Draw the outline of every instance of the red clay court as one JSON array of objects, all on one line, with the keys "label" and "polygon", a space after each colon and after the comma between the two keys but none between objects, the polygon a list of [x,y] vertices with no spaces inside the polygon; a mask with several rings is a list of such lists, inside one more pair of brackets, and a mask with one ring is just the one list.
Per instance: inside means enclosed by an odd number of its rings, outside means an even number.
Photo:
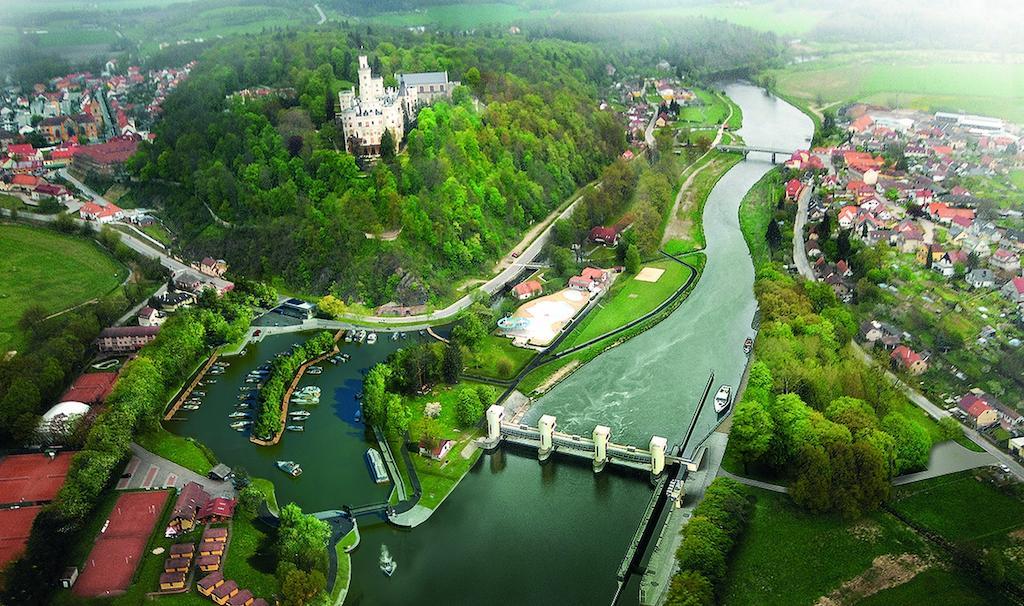
[{"label": "red clay court", "polygon": [[97,597],[119,595],[127,589],[138,565],[144,556],[144,550],[156,524],[162,515],[170,492],[166,491],[124,493],[118,498],[108,518],[108,524],[105,531],[99,534],[93,547],[82,568],[81,574],[73,589],[76,596]]},{"label": "red clay court", "polygon": [[13,509],[6,509],[0,510],[0,568],[6,566],[9,562],[22,554],[31,530],[32,523],[43,506],[32,506]]},{"label": "red clay court", "polygon": [[13,455],[0,460],[0,504],[10,504],[27,503],[53,500],[64,482],[73,454],[69,452],[61,452],[53,459],[44,454]]}]

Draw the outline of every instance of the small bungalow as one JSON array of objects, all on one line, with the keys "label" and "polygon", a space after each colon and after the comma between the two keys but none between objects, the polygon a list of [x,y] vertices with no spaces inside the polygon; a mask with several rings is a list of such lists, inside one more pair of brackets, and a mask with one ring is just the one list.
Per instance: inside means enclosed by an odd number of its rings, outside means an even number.
[{"label": "small bungalow", "polygon": [[197,559],[196,564],[200,571],[210,573],[219,571],[221,566],[221,556],[215,555],[211,555],[207,556],[203,556]]},{"label": "small bungalow", "polygon": [[225,543],[217,541],[203,541],[200,545],[198,553],[200,557],[213,556],[222,556],[224,553]]},{"label": "small bungalow", "polygon": [[860,327],[860,337],[863,342],[873,347],[880,346],[887,351],[892,350],[899,346],[902,340],[902,334],[900,330],[893,326],[879,321],[872,320],[863,322]]},{"label": "small bungalow", "polygon": [[586,267],[581,273],[582,277],[590,280],[597,285],[602,285],[606,283],[609,277],[607,272],[604,270],[592,267]]},{"label": "small bungalow", "polygon": [[179,572],[184,573],[188,571],[190,564],[190,560],[185,558],[172,558],[174,557],[165,559],[164,566],[164,573],[172,573]]},{"label": "small bungalow", "polygon": [[967,394],[960,399],[958,403],[958,407],[965,412],[972,421],[975,427],[981,428],[990,426],[998,422],[998,415],[996,411],[984,401],[984,399],[975,394]]},{"label": "small bungalow", "polygon": [[173,544],[169,549],[169,557],[172,558],[189,560],[193,557],[195,550],[195,546],[190,543]]},{"label": "small bungalow", "polygon": [[229,533],[227,528],[222,527],[212,528],[214,527],[209,527],[204,530],[202,538],[203,542],[217,542],[226,543]]},{"label": "small bungalow", "polygon": [[172,591],[185,589],[186,576],[183,572],[162,573],[159,580],[159,585],[160,591]]},{"label": "small bungalow", "polygon": [[568,286],[570,289],[584,292],[589,292],[594,285],[592,280],[587,279],[582,276],[574,276],[568,279]]},{"label": "small bungalow", "polygon": [[139,326],[159,326],[165,321],[166,317],[163,313],[149,306],[144,306],[137,314],[137,318]]},{"label": "small bungalow", "polygon": [[447,439],[438,440],[432,448],[426,442],[421,442],[419,446],[420,455],[427,456],[433,460],[440,461],[448,454],[454,445],[454,441]]},{"label": "small bungalow", "polygon": [[243,589],[229,599],[227,604],[230,606],[251,606],[255,599],[250,590]]},{"label": "small bungalow", "polygon": [[208,575],[197,582],[196,586],[198,591],[205,596],[210,596],[216,588],[223,584],[224,582],[223,574],[219,571]]},{"label": "small bungalow", "polygon": [[228,602],[230,598],[237,594],[239,590],[236,582],[232,580],[227,580],[215,587],[210,595],[210,596],[213,601],[221,606],[225,606]]}]

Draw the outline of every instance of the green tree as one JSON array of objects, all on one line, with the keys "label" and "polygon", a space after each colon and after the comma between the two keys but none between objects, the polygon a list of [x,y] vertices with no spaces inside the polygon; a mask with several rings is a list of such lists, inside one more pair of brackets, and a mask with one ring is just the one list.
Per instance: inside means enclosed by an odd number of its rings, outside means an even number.
[{"label": "green tree", "polygon": [[797,462],[797,471],[795,480],[790,488],[790,495],[797,504],[813,512],[820,513],[828,511],[832,505],[832,467],[828,456],[822,447],[806,443],[800,450]]},{"label": "green tree", "polygon": [[931,442],[928,432],[918,423],[909,419],[898,413],[892,412],[882,419],[881,429],[893,437],[896,443],[895,475],[898,475],[927,467],[931,447]]},{"label": "green tree", "polygon": [[748,463],[758,460],[766,454],[771,444],[774,428],[771,416],[759,401],[744,398],[737,407],[733,415],[732,426],[730,433],[730,444],[740,452],[745,468]]},{"label": "green tree", "polygon": [[955,418],[946,416],[940,419],[938,423],[940,430],[940,434],[943,440],[956,440],[960,438],[964,435],[963,427]]},{"label": "green tree", "polygon": [[280,561],[290,562],[303,571],[325,570],[327,562],[326,546],[331,532],[327,523],[305,513],[294,503],[290,503],[280,509],[276,548]]},{"label": "green tree", "polygon": [[385,364],[377,364],[368,371],[363,384],[363,412],[370,425],[377,425],[382,427],[386,424],[388,403],[387,396],[387,384],[392,375],[392,368]]},{"label": "green tree", "polygon": [[397,143],[391,129],[385,129],[381,139],[381,159],[385,162],[391,163],[395,159],[397,147]]},{"label": "green tree", "polygon": [[308,572],[300,569],[290,562],[285,561],[280,564],[277,572],[277,576],[281,584],[282,606],[305,606],[315,603],[326,590],[326,578],[321,570],[315,570]]},{"label": "green tree", "polygon": [[638,273],[640,268],[640,255],[639,250],[635,244],[629,244],[626,249],[624,263],[625,271],[632,274]]},{"label": "green tree", "polygon": [[709,580],[698,572],[691,570],[683,570],[672,578],[666,605],[671,606],[711,606],[715,604],[713,587]]},{"label": "green tree", "polygon": [[446,383],[453,385],[459,382],[463,367],[462,351],[458,345],[454,343],[450,343],[445,346],[442,364],[442,375]]},{"label": "green tree", "polygon": [[487,336],[488,330],[478,313],[470,312],[463,316],[452,332],[452,337],[454,341],[471,349],[482,341]]},{"label": "green tree", "polygon": [[469,427],[477,423],[483,415],[484,405],[481,399],[478,391],[470,387],[464,387],[458,391],[456,402],[456,418],[459,424],[464,427]]}]

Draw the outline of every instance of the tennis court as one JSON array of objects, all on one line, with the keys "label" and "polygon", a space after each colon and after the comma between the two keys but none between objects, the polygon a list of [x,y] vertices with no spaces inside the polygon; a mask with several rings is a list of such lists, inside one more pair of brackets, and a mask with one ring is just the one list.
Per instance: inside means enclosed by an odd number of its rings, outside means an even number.
[{"label": "tennis court", "polygon": [[0,504],[32,503],[53,500],[63,484],[70,464],[73,453],[63,451],[52,458],[45,454],[12,455],[0,460]]},{"label": "tennis court", "polygon": [[162,515],[170,492],[166,491],[124,493],[118,499],[82,568],[81,574],[73,589],[76,595],[88,597],[99,597],[119,595],[125,591],[130,584],[135,571],[144,556],[144,550],[156,524]]}]

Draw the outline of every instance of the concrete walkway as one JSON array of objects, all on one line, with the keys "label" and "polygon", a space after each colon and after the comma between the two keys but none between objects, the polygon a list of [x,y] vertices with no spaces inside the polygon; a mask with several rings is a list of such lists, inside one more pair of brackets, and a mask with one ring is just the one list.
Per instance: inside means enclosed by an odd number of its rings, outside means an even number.
[{"label": "concrete walkway", "polygon": [[124,472],[131,477],[120,479],[116,489],[123,490],[173,488],[179,489],[189,482],[197,482],[213,497],[236,498],[236,491],[231,482],[214,480],[199,474],[149,451],[133,442],[130,447],[132,454]]},{"label": "concrete walkway", "polygon": [[784,486],[761,481],[733,474],[721,468],[718,475],[732,479],[742,484],[749,486],[763,489],[782,494],[788,493],[788,488]]},{"label": "concrete walkway", "polygon": [[955,442],[949,441],[936,445],[931,451],[927,470],[919,472],[908,474],[894,478],[892,483],[897,486],[967,470],[996,464],[996,459],[988,453],[972,451]]}]

